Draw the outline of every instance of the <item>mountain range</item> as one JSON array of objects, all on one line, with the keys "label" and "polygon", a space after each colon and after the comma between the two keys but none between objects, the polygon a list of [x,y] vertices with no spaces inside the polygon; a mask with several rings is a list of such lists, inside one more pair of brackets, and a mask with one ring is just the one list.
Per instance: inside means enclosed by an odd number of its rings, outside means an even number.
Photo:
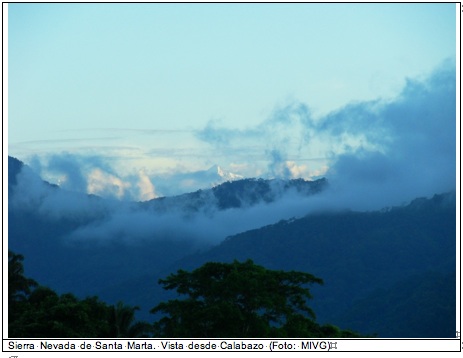
[{"label": "mountain range", "polygon": [[[8,246],[10,250],[25,255],[25,274],[60,293],[71,292],[79,296],[96,295],[113,304],[120,300],[141,307],[140,318],[150,320],[149,309],[172,295],[160,288],[156,281],[179,269],[189,270],[211,261],[226,262],[249,259],[270,269],[307,271],[324,280],[324,285],[311,289],[314,297],[311,305],[321,323],[327,322],[365,334],[383,337],[454,337],[456,324],[456,192],[440,193],[428,198],[419,198],[400,206],[369,212],[323,209],[293,218],[284,215],[287,198],[300,201],[302,207],[329,188],[329,181],[242,179],[226,182],[211,188],[176,196],[135,203],[122,203],[80,193],[69,193],[42,180],[18,160],[9,157],[8,188]],[[264,222],[281,217],[263,226],[256,212],[273,215]],[[215,240],[198,240],[209,235]],[[222,230],[224,226],[235,230]]]},{"label": "mountain range", "polygon": [[141,203],[144,208],[149,208],[159,212],[167,212],[173,210],[180,210],[184,212],[191,212],[218,210],[225,210],[235,208],[239,208],[250,207],[258,204],[275,202],[291,192],[301,196],[309,196],[317,193],[323,190],[327,183],[325,179],[319,179],[315,181],[308,181],[301,179],[295,179],[287,180],[275,179],[267,180],[250,178],[252,179],[242,179],[225,182],[210,189],[200,190],[190,193],[169,197],[163,197],[154,199]]}]

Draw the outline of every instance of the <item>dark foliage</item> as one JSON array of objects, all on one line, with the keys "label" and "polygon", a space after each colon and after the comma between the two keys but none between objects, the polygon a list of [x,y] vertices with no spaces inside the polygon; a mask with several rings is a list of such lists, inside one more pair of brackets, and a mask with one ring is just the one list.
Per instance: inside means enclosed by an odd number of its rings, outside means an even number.
[{"label": "dark foliage", "polygon": [[[455,272],[456,262],[455,240],[456,236],[455,192],[435,196],[430,199],[418,199],[406,206],[371,212],[329,212],[314,214],[297,220],[285,221],[230,237],[219,245],[205,252],[184,259],[176,265],[185,269],[191,269],[209,261],[224,262],[250,259],[270,269],[305,271],[324,278],[324,287],[313,287],[314,298],[312,306],[320,322],[330,322],[340,326],[350,325],[351,320],[340,319],[358,301],[366,298],[379,288],[388,292],[401,282],[432,271],[446,276]],[[394,315],[403,337],[441,337],[444,332],[454,331],[455,321],[448,312],[455,309],[455,304],[443,309],[438,295],[430,294],[429,287],[418,285],[413,296],[404,296],[402,305],[396,307],[394,300],[384,301],[376,316],[367,318],[363,323],[352,328],[368,335],[377,333],[386,338],[399,332],[388,324],[388,312],[400,311]],[[417,330],[415,324],[405,318],[416,297],[421,296],[427,299],[427,309],[420,313],[423,322],[437,316],[450,318],[445,320],[441,319],[439,326],[429,326],[425,329]],[[444,280],[443,292],[453,292],[449,300],[454,299],[455,281]]]},{"label": "dark foliage", "polygon": [[115,306],[110,306],[100,300],[95,296],[80,300],[70,293],[59,295],[50,288],[39,286],[32,280],[27,278],[23,275],[22,256],[9,251],[8,284],[9,288],[8,307],[9,314],[8,319],[8,337],[13,338],[92,338],[147,337],[152,327],[145,322],[134,322],[135,318],[134,313],[137,308],[124,305],[123,303],[119,303]]},{"label": "dark foliage", "polygon": [[151,313],[162,312],[166,315],[155,324],[156,334],[162,337],[251,337],[255,338],[274,337],[334,337],[357,336],[349,331],[342,331],[332,325],[320,326],[315,321],[315,315],[311,308],[307,306],[307,301],[312,297],[307,286],[314,283],[322,284],[322,280],[308,273],[292,271],[288,272],[270,270],[254,264],[250,259],[242,263],[235,261],[231,264],[210,262],[191,272],[182,270],[159,281],[166,290],[175,290],[184,298],[171,300],[159,304],[152,309]]},{"label": "dark foliage", "polygon": [[393,338],[399,337],[404,338],[423,337],[442,338],[455,337],[456,317],[456,302],[455,287],[456,277],[455,272],[451,274],[443,274],[431,271],[405,279],[388,289],[377,289],[367,297],[354,303],[352,307],[339,318],[339,322],[361,332],[367,331],[374,332],[380,337]]}]

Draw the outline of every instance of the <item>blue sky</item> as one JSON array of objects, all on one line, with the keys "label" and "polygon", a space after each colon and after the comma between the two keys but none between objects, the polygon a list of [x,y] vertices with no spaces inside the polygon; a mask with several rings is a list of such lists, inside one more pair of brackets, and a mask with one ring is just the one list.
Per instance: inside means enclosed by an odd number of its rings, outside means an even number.
[{"label": "blue sky", "polygon": [[8,4],[8,153],[30,164],[46,178],[71,182],[65,165],[53,166],[49,163],[75,163],[87,168],[84,177],[118,186],[120,190],[148,181],[155,188],[162,181],[179,173],[205,170],[215,163],[244,176],[316,177],[330,170],[339,155],[360,150],[385,152],[388,145],[365,132],[345,130],[340,136],[329,130],[315,136],[332,117],[344,124],[345,117],[336,114],[354,103],[391,102],[398,98],[412,81],[424,81],[445,64],[455,67],[456,45],[456,14],[459,10],[456,4]]}]

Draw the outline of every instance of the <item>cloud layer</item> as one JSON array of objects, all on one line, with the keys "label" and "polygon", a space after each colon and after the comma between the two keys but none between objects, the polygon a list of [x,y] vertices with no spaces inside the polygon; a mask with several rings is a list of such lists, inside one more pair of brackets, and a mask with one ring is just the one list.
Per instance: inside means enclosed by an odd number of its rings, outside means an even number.
[{"label": "cloud layer", "polygon": [[[198,138],[210,144],[213,152],[229,153],[244,143],[254,149],[261,148],[261,156],[265,158],[266,176],[289,178],[308,177],[325,174],[330,184],[329,189],[315,196],[302,198],[290,194],[271,204],[260,204],[246,209],[208,210],[186,217],[183,212],[175,210],[162,214],[151,211],[129,200],[147,200],[157,195],[157,180],[171,181],[170,185],[179,186],[180,181],[199,177],[176,173],[165,177],[149,175],[143,171],[124,176],[118,175],[109,161],[97,156],[82,156],[67,153],[50,156],[46,161],[36,159],[32,166],[36,169],[53,173],[60,181],[61,190],[44,185],[27,170],[20,174],[13,204],[24,208],[31,207],[52,218],[79,218],[83,222],[69,237],[73,240],[99,240],[103,242],[112,239],[133,242],[170,239],[217,242],[230,235],[293,217],[299,217],[315,211],[340,209],[373,210],[405,203],[419,196],[427,196],[456,189],[456,88],[455,67],[447,62],[424,80],[409,80],[403,90],[394,100],[353,103],[321,118],[313,118],[307,105],[295,104],[276,110],[268,120],[253,129],[225,129],[212,122],[196,134]],[[238,169],[253,165],[253,161],[234,163]],[[104,200],[80,194],[87,192],[110,198]]]},{"label": "cloud layer", "polygon": [[375,208],[399,203],[420,195],[425,196],[456,188],[456,75],[454,64],[446,62],[422,81],[409,79],[400,94],[392,100],[380,100],[352,103],[321,118],[313,118],[308,107],[303,104],[295,104],[276,110],[269,119],[257,127],[239,131],[208,125],[197,136],[207,141],[218,150],[226,151],[251,138],[265,146],[264,152],[267,159],[268,175],[288,178],[299,177],[309,178],[321,174],[328,177],[337,196],[352,196],[351,203],[346,205],[358,208]]},{"label": "cloud layer", "polygon": [[[47,156],[36,157],[29,161],[39,174],[67,189],[125,200],[146,200],[158,196],[172,195],[209,187],[217,182],[216,178],[208,181],[204,172],[214,164],[218,164],[244,177],[315,178],[326,175],[333,180],[342,176],[345,184],[348,178],[365,181],[371,176],[386,178],[396,174],[397,191],[419,194],[420,187],[424,196],[428,190],[438,191],[445,187],[443,180],[453,181],[455,176],[456,150],[456,83],[455,66],[449,61],[425,78],[418,80],[409,79],[400,93],[393,99],[352,103],[320,118],[313,117],[309,105],[302,103],[293,103],[276,108],[264,123],[248,128],[228,128],[216,120],[208,122],[205,127],[193,133],[199,143],[197,148],[184,148],[180,142],[176,148],[167,147],[177,145],[173,134],[163,148],[139,151],[136,162],[118,155],[106,156],[71,153],[57,153]],[[143,162],[142,158],[171,161],[172,165],[169,170],[158,171],[146,165],[141,171],[135,165]],[[203,163],[202,169],[197,169],[199,160]],[[195,166],[189,166],[194,160]]]}]

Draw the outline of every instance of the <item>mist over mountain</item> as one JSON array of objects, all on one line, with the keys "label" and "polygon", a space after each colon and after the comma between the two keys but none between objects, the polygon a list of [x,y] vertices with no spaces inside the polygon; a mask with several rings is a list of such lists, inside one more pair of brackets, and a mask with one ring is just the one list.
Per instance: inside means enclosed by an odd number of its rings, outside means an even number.
[{"label": "mist over mountain", "polygon": [[186,213],[194,213],[200,211],[207,213],[218,210],[224,210],[236,208],[246,209],[259,204],[267,204],[275,202],[286,196],[294,195],[303,198],[320,192],[327,187],[327,182],[325,178],[313,181],[308,181],[301,179],[293,179],[289,180],[275,179],[270,180],[258,179],[242,179],[233,181],[229,181],[216,186],[211,189],[199,190],[193,193],[189,193],[177,196],[157,198],[143,203],[143,206],[154,210],[157,212],[165,212],[178,209]]},{"label": "mist over mountain", "polygon": [[[164,272],[163,276],[178,269],[191,270],[207,262],[231,262],[236,259],[241,261],[250,259],[259,264],[272,269],[309,272],[324,279],[324,285],[311,289],[315,299],[310,303],[317,315],[317,322],[329,322],[366,334],[376,334],[380,337],[453,337],[455,333],[456,315],[455,280],[456,258],[456,200],[455,191],[426,198],[417,198],[407,205],[370,212],[342,211],[312,214],[299,219],[283,220],[277,223],[229,237],[211,249],[185,257]],[[140,282],[149,278],[145,277],[140,281],[128,282],[118,288],[130,287],[131,291],[144,302],[157,297],[165,298],[165,294],[154,286],[142,292],[136,287],[141,287]]]},{"label": "mist over mountain", "polygon": [[[309,182],[302,180],[287,181],[243,180],[222,184],[213,188],[184,195],[143,202],[129,202],[103,198],[78,192],[69,191],[45,182],[27,166],[10,156],[9,211],[9,248],[31,258],[25,264],[26,270],[43,283],[81,294],[91,294],[95,288],[157,271],[186,255],[198,250],[203,250],[227,236],[272,223],[281,219],[305,214],[304,201],[321,191],[325,185],[324,181]],[[77,272],[79,278],[73,281],[66,279]]]},{"label": "mist over mountain", "polygon": [[330,182],[330,190],[324,192],[323,206],[340,209],[375,210],[408,202],[419,196],[430,196],[455,189],[457,141],[456,118],[456,79],[455,64],[448,60],[428,75],[418,79],[407,79],[404,87],[394,98],[352,102],[319,118],[314,118],[309,104],[297,101],[276,109],[268,119],[253,127],[237,130],[224,127],[213,121],[209,123],[198,133],[198,137],[210,145],[213,150],[225,155],[247,145],[263,144],[268,173],[277,177],[288,179],[299,176],[310,177],[322,174]]},{"label": "mist over mountain", "polygon": [[113,199],[103,199],[96,196],[60,189],[43,181],[27,166],[13,165],[17,168],[22,168],[15,177],[16,185],[9,201],[10,208],[33,212],[53,220],[67,219],[79,222],[67,236],[67,242],[92,242],[121,241],[127,244],[136,244],[144,241],[173,240],[185,240],[202,245],[220,241],[225,237],[236,233],[269,224],[284,218],[305,215],[308,209],[308,198],[320,193],[326,186],[326,180],[309,181],[301,180],[265,180],[244,179],[219,185],[213,188],[173,197],[161,198],[145,202],[130,202]]},{"label": "mist over mountain", "polygon": [[[368,334],[376,333],[383,337],[390,337],[397,333],[404,337],[433,336],[449,336],[454,328],[452,320],[455,305],[447,293],[455,291],[455,281],[436,279],[442,287],[436,293],[431,285],[420,284],[425,277],[451,277],[455,270],[456,204],[455,192],[416,199],[406,205],[365,212],[338,209],[326,205],[326,197],[332,189],[327,181],[242,179],[197,192],[143,202],[128,203],[65,190],[45,182],[29,168],[14,158],[9,158],[9,225],[8,248],[24,255],[26,274],[60,292],[72,292],[81,296],[98,294],[102,298],[113,303],[119,300],[142,307],[141,317],[149,320],[148,310],[167,296],[155,282],[178,269],[193,269],[208,261],[252,260],[268,268],[309,272],[324,279],[325,285],[312,290],[315,298],[311,304],[320,322],[330,322]],[[399,296],[408,310],[410,323],[400,321],[393,304],[378,299],[380,290],[385,290],[385,295]],[[420,323],[430,321],[429,314],[444,317],[434,330],[426,326],[418,330]],[[409,280],[417,285],[410,285],[411,299],[396,291]],[[391,330],[387,324],[396,319],[401,329]],[[430,296],[429,300],[414,302],[416,296]],[[420,307],[427,307],[428,315],[418,311]],[[429,308],[439,301],[434,310]]]}]

